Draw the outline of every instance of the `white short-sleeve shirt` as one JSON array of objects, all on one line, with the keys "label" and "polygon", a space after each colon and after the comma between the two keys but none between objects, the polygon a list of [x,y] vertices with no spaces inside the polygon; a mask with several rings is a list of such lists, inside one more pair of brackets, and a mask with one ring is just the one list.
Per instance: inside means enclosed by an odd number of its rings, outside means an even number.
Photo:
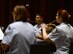
[{"label": "white short-sleeve shirt", "polygon": [[30,54],[30,46],[31,44],[35,44],[35,38],[34,29],[32,25],[30,23],[26,22],[18,21],[20,22],[15,22],[9,25],[6,30],[5,33],[5,35],[2,41],[2,43],[6,44],[10,46],[9,51],[8,50],[7,54]]},{"label": "white short-sleeve shirt", "polygon": [[[55,54],[69,54],[69,51],[70,41],[66,33],[64,33],[66,32],[62,30],[58,27],[56,27],[49,35],[48,33],[48,38],[50,38],[53,42],[54,40],[54,44],[55,43],[57,48],[56,52],[52,53]],[[64,29],[64,28],[63,27],[63,29]]]}]

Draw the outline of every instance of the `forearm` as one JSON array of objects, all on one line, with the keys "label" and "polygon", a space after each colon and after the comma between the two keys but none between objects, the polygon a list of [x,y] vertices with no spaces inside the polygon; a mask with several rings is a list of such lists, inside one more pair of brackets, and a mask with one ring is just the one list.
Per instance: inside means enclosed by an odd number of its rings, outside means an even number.
[{"label": "forearm", "polygon": [[42,34],[39,34],[35,37],[42,40],[43,40],[43,38]]},{"label": "forearm", "polygon": [[44,42],[45,41],[49,43],[55,43],[50,39],[49,38],[47,32],[46,34],[46,29],[44,28],[42,29],[43,35]]},{"label": "forearm", "polygon": [[44,28],[42,28],[42,32],[43,38],[44,40],[48,39],[48,34],[46,33],[46,29]]}]

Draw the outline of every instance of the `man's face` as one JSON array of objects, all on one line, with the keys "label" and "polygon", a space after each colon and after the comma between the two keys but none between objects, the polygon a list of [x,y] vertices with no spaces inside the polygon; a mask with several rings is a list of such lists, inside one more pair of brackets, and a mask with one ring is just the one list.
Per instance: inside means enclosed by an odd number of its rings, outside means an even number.
[{"label": "man's face", "polygon": [[36,15],[36,18],[35,19],[37,24],[41,23],[43,21],[41,16],[40,15]]}]

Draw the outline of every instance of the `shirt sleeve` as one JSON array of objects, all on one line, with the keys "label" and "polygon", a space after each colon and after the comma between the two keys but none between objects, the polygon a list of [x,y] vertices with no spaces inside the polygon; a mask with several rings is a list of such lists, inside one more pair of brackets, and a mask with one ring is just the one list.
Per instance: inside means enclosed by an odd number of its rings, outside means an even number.
[{"label": "shirt sleeve", "polygon": [[66,42],[67,38],[68,39],[66,35],[63,31],[56,29],[54,29],[49,35],[48,33],[48,38],[49,38],[53,41],[54,41],[57,46],[63,45],[64,44],[65,46]]},{"label": "shirt sleeve", "polygon": [[6,30],[5,33],[4,37],[3,38],[2,43],[9,45],[11,42],[13,38],[17,33],[17,31],[9,26]]},{"label": "shirt sleeve", "polygon": [[41,28],[34,28],[34,32],[36,36],[39,36],[41,33]]}]

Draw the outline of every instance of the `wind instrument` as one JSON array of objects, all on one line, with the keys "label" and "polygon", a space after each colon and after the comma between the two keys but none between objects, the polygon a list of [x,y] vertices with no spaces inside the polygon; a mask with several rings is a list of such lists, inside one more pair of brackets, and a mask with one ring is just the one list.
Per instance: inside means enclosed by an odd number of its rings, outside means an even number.
[{"label": "wind instrument", "polygon": [[51,31],[57,26],[53,23],[57,21],[55,20],[53,21],[48,24],[46,24],[46,30],[47,34],[51,32]]}]

